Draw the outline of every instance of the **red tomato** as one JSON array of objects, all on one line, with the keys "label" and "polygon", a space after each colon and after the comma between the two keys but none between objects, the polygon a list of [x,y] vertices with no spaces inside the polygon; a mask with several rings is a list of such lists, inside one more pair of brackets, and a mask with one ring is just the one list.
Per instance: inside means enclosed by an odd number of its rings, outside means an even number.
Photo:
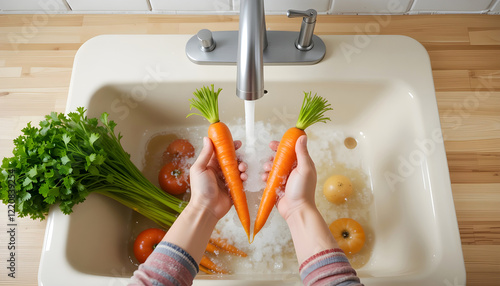
[{"label": "red tomato", "polygon": [[177,139],[172,142],[167,148],[163,155],[164,159],[167,158],[176,159],[184,157],[190,158],[195,156],[195,150],[193,146],[188,140],[184,139]]},{"label": "red tomato", "polygon": [[187,168],[182,166],[179,162],[171,162],[164,165],[160,171],[158,176],[159,184],[162,189],[170,194],[175,195],[181,194],[185,192],[189,187],[189,183],[188,172]]},{"label": "red tomato", "polygon": [[139,263],[144,263],[146,260],[163,238],[165,236],[166,232],[160,229],[156,228],[151,228],[143,231],[138,235],[134,243],[134,254]]}]

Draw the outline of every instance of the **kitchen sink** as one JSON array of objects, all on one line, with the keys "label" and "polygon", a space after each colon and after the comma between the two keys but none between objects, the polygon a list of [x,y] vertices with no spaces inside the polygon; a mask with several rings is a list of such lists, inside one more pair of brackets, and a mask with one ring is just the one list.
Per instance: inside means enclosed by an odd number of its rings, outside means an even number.
[{"label": "kitchen sink", "polygon": [[[328,99],[334,109],[330,116],[333,121],[311,127],[310,143],[322,141],[326,134],[336,134],[340,137],[354,137],[358,143],[356,149],[339,151],[346,156],[355,156],[364,175],[370,200],[363,211],[365,223],[372,236],[371,254],[367,262],[356,271],[365,285],[447,285],[446,281],[458,281],[459,285],[465,284],[465,270],[437,106],[429,58],[425,49],[413,39],[402,36],[370,36],[367,42],[360,42],[359,36],[320,36],[326,45],[326,55],[320,63],[306,66],[264,66],[266,96],[256,101],[256,121],[293,127],[305,91],[311,91]],[[71,112],[81,105],[87,109],[87,115],[93,117],[107,111],[123,136],[122,143],[135,165],[142,169],[148,141],[162,130],[176,128],[180,129],[207,125],[203,118],[187,117],[192,92],[203,85],[215,84],[216,88],[223,88],[219,102],[222,119],[231,125],[244,117],[244,102],[235,96],[236,65],[196,65],[186,58],[184,48],[191,35],[107,35],[95,37],[82,45],[75,58],[66,111]],[[125,285],[136,268],[129,257],[133,235],[131,222],[136,216],[133,211],[103,196],[91,194],[85,202],[75,207],[73,215],[63,215],[57,207],[50,209],[39,271],[39,285],[93,285]],[[193,285],[300,285],[297,269],[259,275],[235,274],[224,276],[198,275]],[[325,168],[337,162],[327,162],[324,156],[313,157],[318,167]]]}]

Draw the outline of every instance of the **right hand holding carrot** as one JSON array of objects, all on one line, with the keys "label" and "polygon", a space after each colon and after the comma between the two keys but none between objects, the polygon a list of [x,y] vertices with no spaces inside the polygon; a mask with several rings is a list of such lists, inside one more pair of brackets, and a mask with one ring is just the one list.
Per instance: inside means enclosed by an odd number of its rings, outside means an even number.
[{"label": "right hand holding carrot", "polygon": [[[296,125],[288,129],[283,135],[277,148],[275,158],[273,162],[256,216],[253,235],[255,236],[264,226],[273,208],[277,203],[279,194],[278,191],[284,187],[286,179],[290,176],[297,162],[296,146],[302,143],[302,147],[300,147],[302,164],[310,165],[307,167],[299,167],[298,172],[303,176],[316,174],[315,172],[314,165],[310,159],[304,142],[298,143],[298,139],[305,135],[305,129],[316,123],[330,121],[329,117],[325,116],[325,112],[332,110],[326,99],[316,94],[313,96],[311,92],[307,93],[305,91],[303,102],[301,107]],[[288,207],[282,207],[283,211],[279,210],[282,215],[289,216],[290,206]],[[306,187],[310,185],[305,182],[299,180],[300,186]],[[314,175],[314,182],[317,180]]]},{"label": "right hand holding carrot", "polygon": [[[281,216],[286,220],[294,212],[304,207],[311,207],[316,208],[314,196],[317,179],[316,169],[314,163],[309,155],[307,148],[307,136],[303,134],[298,140],[295,146],[295,150],[297,157],[297,165],[293,170],[287,180],[285,190],[280,190],[278,194],[277,208]],[[263,180],[266,181],[272,166],[272,160],[263,165],[266,172],[263,177]],[[278,149],[279,142],[273,141],[269,145],[274,152]]]},{"label": "right hand holding carrot", "polygon": [[[295,151],[297,159],[297,164],[293,169],[286,181],[285,188],[278,196],[277,207],[280,214],[286,221],[289,227],[291,233],[299,264],[301,264],[308,258],[315,254],[328,249],[337,248],[339,247],[315,204],[315,192],[317,177],[315,166],[307,150],[307,137],[304,135],[299,137],[295,146]],[[270,143],[271,149],[277,150],[279,142],[275,141]],[[272,166],[272,162],[268,162],[264,166],[265,171],[269,172]],[[267,181],[267,173],[262,178]]]}]

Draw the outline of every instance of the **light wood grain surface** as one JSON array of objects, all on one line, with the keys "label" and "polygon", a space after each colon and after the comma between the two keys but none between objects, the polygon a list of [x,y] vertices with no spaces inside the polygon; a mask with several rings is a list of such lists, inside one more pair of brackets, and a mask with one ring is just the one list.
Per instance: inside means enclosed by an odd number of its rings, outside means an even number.
[{"label": "light wood grain surface", "polygon": [[[420,16],[320,16],[316,28],[316,34],[373,34],[406,35],[422,43],[430,55],[438,104],[444,136],[455,204],[467,273],[467,285],[500,285],[500,47],[500,16],[484,15],[426,15]],[[238,26],[238,16],[102,15],[42,15],[0,15],[0,158],[10,156],[13,146],[12,141],[29,121],[37,122],[46,114],[52,111],[64,112],[74,56],[81,44],[92,37],[102,34],[195,34],[201,27],[216,30],[236,30]],[[17,218],[17,266],[15,279],[8,278],[6,269],[7,249],[7,207],[0,205],[0,285],[36,285],[38,267],[46,223]],[[283,16],[271,16],[266,19],[269,30],[299,30],[300,19],[288,19]],[[455,285],[451,281],[443,281],[443,285]]]}]

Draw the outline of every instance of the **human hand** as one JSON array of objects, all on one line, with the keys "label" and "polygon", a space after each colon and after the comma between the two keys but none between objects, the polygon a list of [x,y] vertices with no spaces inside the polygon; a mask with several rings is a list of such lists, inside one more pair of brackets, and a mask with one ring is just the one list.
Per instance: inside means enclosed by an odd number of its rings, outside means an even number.
[{"label": "human hand", "polygon": [[[290,215],[304,207],[311,206],[315,208],[315,201],[314,196],[317,179],[317,175],[314,163],[309,155],[307,148],[307,136],[303,135],[297,140],[295,148],[297,159],[297,166],[293,169],[286,182],[285,190],[278,190],[278,196],[277,207],[280,214],[286,221]],[[272,166],[272,160],[263,165],[266,172],[263,177],[263,181],[267,181],[268,174],[271,170]],[[272,141],[269,145],[273,152],[277,150],[279,143],[278,141]]]},{"label": "human hand", "polygon": [[[216,158],[212,141],[207,137],[203,137],[203,148],[195,162],[190,169],[191,200],[189,204],[194,207],[211,212],[218,221],[227,213],[231,207],[232,201],[228,192],[223,175]],[[248,166],[242,162],[237,166],[241,173],[240,177],[244,181],[248,178],[245,172]],[[242,144],[240,140],[234,141],[235,149],[239,149]]]},{"label": "human hand", "polygon": [[[290,174],[285,185],[285,191],[278,191],[278,196],[277,207],[280,214],[286,221],[290,231],[298,260],[300,265],[307,259],[316,254],[328,249],[338,248],[338,246],[321,214],[315,204],[315,191],[317,179],[317,175],[314,163],[309,155],[307,148],[307,137],[304,135],[297,140],[295,147],[295,151],[297,159],[297,164]],[[270,143],[271,150],[276,151],[280,142],[274,141]],[[272,162],[269,162],[264,165],[265,172],[271,172]],[[262,177],[267,181],[267,173]]]}]

